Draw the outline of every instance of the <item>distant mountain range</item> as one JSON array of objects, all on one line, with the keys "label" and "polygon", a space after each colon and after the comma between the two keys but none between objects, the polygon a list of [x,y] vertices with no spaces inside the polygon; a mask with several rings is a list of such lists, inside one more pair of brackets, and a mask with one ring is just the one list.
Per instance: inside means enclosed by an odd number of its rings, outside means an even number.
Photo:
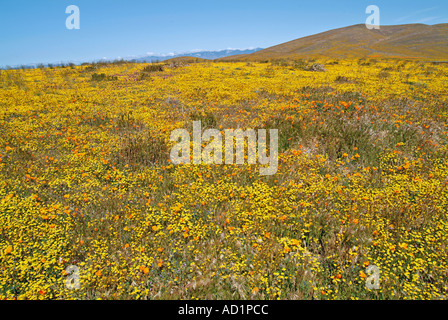
[{"label": "distant mountain range", "polygon": [[448,23],[434,25],[414,24],[382,26],[378,29],[369,30],[365,24],[360,24],[332,30],[298,39],[261,50],[250,54],[227,57],[218,59],[224,61],[240,60],[245,61],[255,61],[285,58],[332,58],[336,59],[353,58],[386,57],[426,59],[437,60],[448,60]]},{"label": "distant mountain range", "polygon": [[175,58],[189,56],[187,57],[192,57],[211,60],[232,56],[237,55],[241,55],[254,53],[258,51],[262,50],[262,48],[257,48],[253,49],[231,49],[216,51],[207,51],[189,52],[177,54],[161,55],[151,55],[143,57],[130,60],[130,61],[135,62],[148,62],[163,61]]}]

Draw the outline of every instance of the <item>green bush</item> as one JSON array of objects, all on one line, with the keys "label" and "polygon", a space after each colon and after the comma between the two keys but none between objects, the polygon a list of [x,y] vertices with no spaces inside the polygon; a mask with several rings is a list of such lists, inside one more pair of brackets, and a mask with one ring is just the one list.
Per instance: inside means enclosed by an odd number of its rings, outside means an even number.
[{"label": "green bush", "polygon": [[91,80],[94,81],[113,81],[118,80],[118,77],[116,76],[107,76],[107,75],[103,73],[99,74],[95,73],[91,75],[93,76],[92,77]]}]

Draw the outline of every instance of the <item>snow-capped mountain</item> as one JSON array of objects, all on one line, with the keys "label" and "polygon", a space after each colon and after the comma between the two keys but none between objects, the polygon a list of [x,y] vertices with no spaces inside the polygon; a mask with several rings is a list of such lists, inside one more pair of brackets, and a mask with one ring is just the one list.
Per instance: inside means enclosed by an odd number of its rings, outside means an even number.
[{"label": "snow-capped mountain", "polygon": [[162,61],[167,60],[173,58],[185,56],[195,57],[199,58],[212,60],[229,56],[244,54],[248,54],[256,52],[263,49],[261,48],[256,48],[252,49],[229,49],[217,51],[199,51],[189,52],[175,53],[163,55],[149,55],[144,57],[138,58],[131,60],[137,62],[147,62]]}]

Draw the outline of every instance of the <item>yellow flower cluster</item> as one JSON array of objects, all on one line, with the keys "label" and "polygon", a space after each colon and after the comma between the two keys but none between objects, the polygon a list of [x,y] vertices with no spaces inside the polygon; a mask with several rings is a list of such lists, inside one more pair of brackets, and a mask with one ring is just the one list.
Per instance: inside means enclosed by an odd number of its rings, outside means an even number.
[{"label": "yellow flower cluster", "polygon": [[[148,72],[143,70],[146,65],[130,63],[0,71],[0,299],[421,299],[446,298],[448,288],[448,137],[448,66],[412,61],[370,60],[318,61],[326,67],[322,72],[303,70],[293,64],[204,62],[187,65],[166,64],[158,71]],[[190,129],[194,120],[200,120],[206,129],[270,128],[279,130],[279,169],[274,176],[260,176],[257,165],[174,165],[169,162],[170,134],[176,128]],[[369,265],[379,268],[380,290],[366,289]],[[74,275],[66,272],[68,266],[79,267],[80,288],[66,287],[66,280]]]}]

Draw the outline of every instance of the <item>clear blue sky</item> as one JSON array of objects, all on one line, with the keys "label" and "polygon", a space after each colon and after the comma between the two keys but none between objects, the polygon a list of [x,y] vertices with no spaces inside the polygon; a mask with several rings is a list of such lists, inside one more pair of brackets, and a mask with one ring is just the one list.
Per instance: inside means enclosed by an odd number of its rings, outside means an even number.
[{"label": "clear blue sky", "polygon": [[[413,23],[435,24],[448,22],[448,0],[427,0],[423,1],[407,0],[313,0],[309,1],[291,0],[173,0],[169,1],[135,0],[118,1],[113,0],[0,0],[0,66],[43,62],[90,61],[103,58],[114,59],[119,57],[142,56],[149,52],[156,53],[184,52],[198,49],[213,50],[232,48],[267,47],[305,36],[336,28],[365,22],[368,15],[365,12],[367,5],[377,5],[381,11],[381,25],[391,25]],[[73,4],[80,8],[80,30],[66,30],[65,21],[68,16],[65,12],[66,7]]]}]

